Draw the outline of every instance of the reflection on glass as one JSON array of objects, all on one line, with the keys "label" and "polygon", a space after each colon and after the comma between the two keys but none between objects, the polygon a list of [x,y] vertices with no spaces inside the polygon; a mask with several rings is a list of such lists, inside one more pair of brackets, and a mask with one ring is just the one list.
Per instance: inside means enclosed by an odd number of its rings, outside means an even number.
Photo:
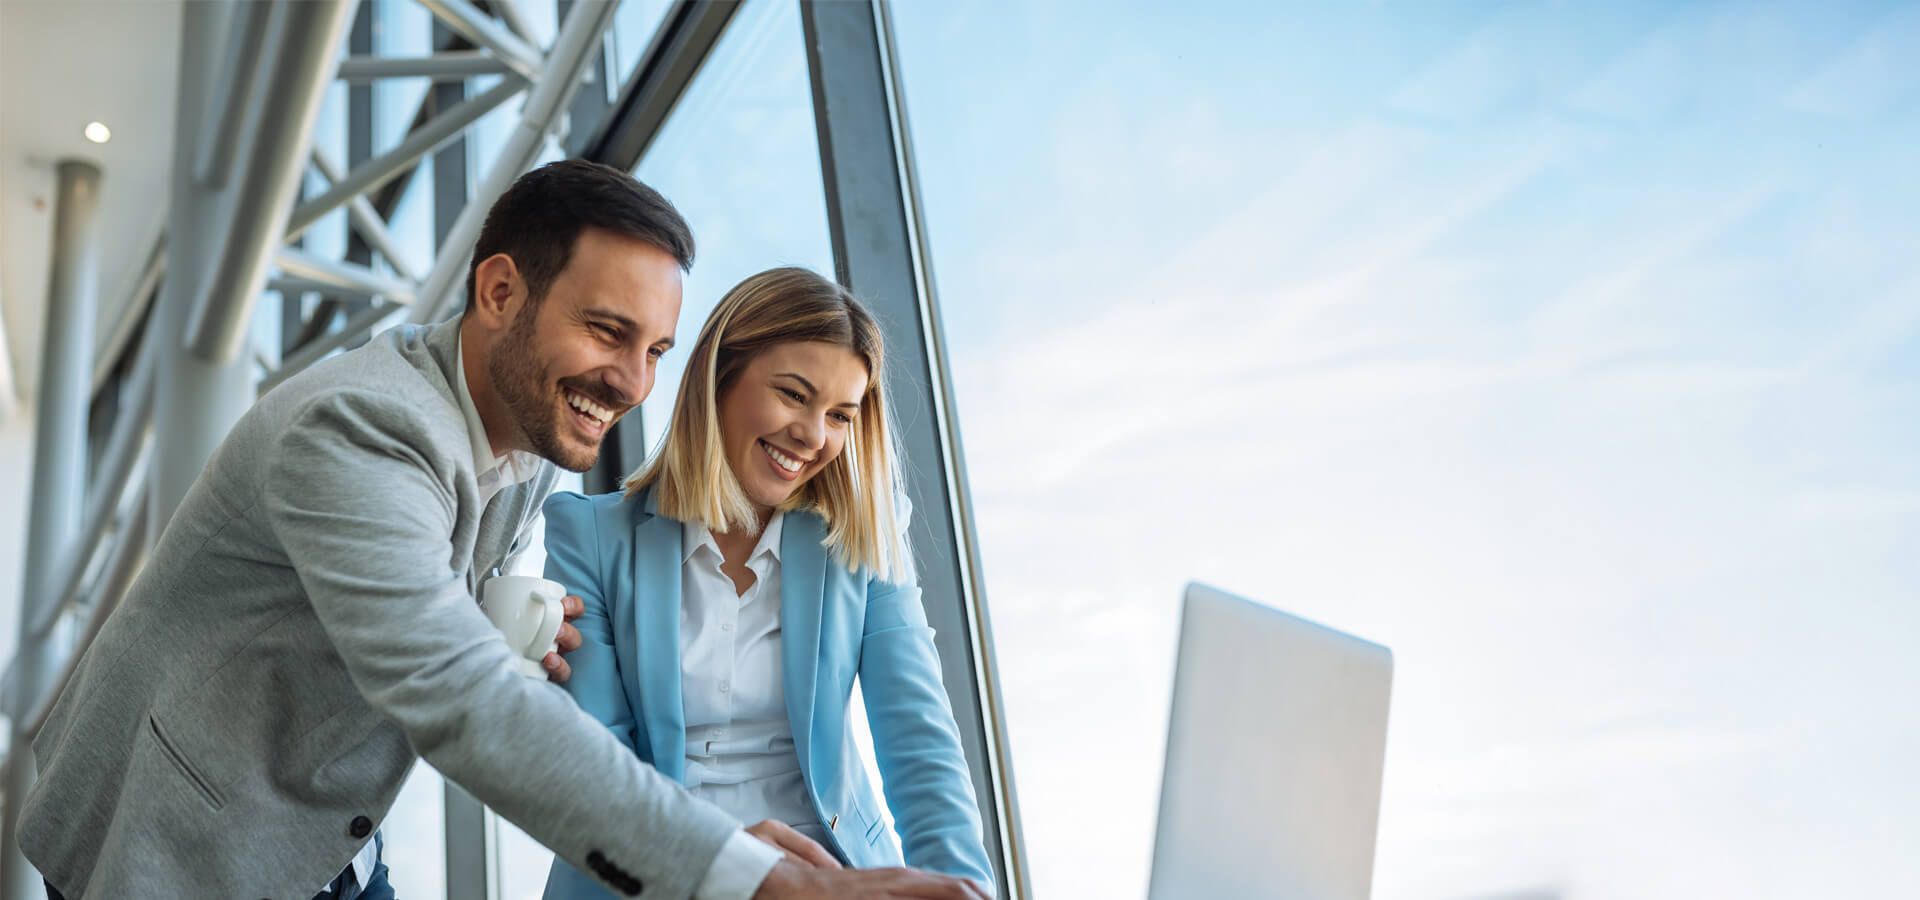
[{"label": "reflection on glass", "polygon": [[1920,783],[1910,763],[1920,732],[1905,686],[1918,681],[1915,545],[1920,536],[1920,310],[1913,154],[1920,138],[1920,13],[1910,5],[1216,4],[1205,14],[1150,3],[893,4],[1032,865],[1037,896],[1142,896],[1150,857],[1181,583],[1202,578],[1391,645],[1399,655],[1375,892],[1380,899],[1492,897],[1920,896]]},{"label": "reflection on glass", "polygon": [[[655,388],[640,410],[651,447],[664,432],[687,354],[707,314],[729,287],[751,274],[777,265],[798,264],[831,274],[832,261],[801,30],[795,4],[754,0],[739,11],[640,165],[635,176],[666,196],[689,222],[696,237],[697,262],[686,280],[676,348],[661,361]],[[504,820],[500,822],[501,900],[528,900],[543,890],[551,854]]]}]

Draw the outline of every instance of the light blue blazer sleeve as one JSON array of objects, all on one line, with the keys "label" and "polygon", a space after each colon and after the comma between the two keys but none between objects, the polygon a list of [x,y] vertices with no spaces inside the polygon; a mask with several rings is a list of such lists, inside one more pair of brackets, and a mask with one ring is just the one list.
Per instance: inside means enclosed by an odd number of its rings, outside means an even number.
[{"label": "light blue blazer sleeve", "polygon": [[918,586],[893,584],[869,578],[858,672],[887,803],[896,820],[907,865],[973,879],[991,887],[995,881],[982,841],[982,827],[969,770],[941,674],[933,630],[928,626]]},{"label": "light blue blazer sleeve", "polygon": [[[608,727],[636,756],[636,725],[615,654],[611,610],[599,560],[597,510],[590,498],[569,492],[553,494],[544,505],[547,559],[543,577],[557,582],[583,601],[584,613],[573,623],[583,636],[581,648],[565,656],[573,671],[564,687],[584,711]],[[588,876],[556,857],[551,868],[545,894],[546,900],[614,900],[615,896]]]}]

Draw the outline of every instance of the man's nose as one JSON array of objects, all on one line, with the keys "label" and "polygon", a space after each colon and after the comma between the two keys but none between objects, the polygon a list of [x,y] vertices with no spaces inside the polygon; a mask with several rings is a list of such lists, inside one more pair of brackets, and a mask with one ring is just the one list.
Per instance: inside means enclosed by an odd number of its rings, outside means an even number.
[{"label": "man's nose", "polygon": [[609,399],[624,407],[636,406],[645,399],[651,387],[647,365],[643,361],[638,363],[626,362],[610,367],[603,374],[603,383],[612,395]]}]

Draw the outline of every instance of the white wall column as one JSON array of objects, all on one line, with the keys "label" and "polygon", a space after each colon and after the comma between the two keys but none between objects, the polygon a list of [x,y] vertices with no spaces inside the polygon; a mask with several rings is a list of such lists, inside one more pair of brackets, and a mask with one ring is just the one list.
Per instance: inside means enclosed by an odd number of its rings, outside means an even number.
[{"label": "white wall column", "polygon": [[5,777],[4,813],[0,818],[0,884],[8,900],[22,900],[46,895],[39,875],[19,853],[16,832],[21,800],[33,783],[33,757],[26,749],[28,718],[51,687],[61,661],[45,641],[32,638],[32,624],[61,599],[51,583],[57,564],[79,533],[87,473],[87,428],[91,393],[100,249],[96,215],[102,171],[92,162],[70,159],[59,162],[51,271],[39,390],[26,557],[20,608],[21,617],[12,696],[7,698],[12,739]]}]

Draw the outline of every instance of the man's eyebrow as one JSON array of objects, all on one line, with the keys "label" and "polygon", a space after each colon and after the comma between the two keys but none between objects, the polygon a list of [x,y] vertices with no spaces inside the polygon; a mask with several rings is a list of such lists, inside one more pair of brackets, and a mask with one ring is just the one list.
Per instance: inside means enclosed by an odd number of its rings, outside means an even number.
[{"label": "man's eyebrow", "polygon": [[[619,313],[601,308],[589,308],[581,311],[583,316],[608,320],[618,325],[628,333],[637,333],[640,329],[637,323],[632,319]],[[657,341],[652,345],[670,349],[676,345],[674,338],[670,335]]]},{"label": "man's eyebrow", "polygon": [[630,331],[637,330],[638,326],[635,321],[619,313],[601,308],[589,308],[582,311],[582,315],[609,320]]}]

